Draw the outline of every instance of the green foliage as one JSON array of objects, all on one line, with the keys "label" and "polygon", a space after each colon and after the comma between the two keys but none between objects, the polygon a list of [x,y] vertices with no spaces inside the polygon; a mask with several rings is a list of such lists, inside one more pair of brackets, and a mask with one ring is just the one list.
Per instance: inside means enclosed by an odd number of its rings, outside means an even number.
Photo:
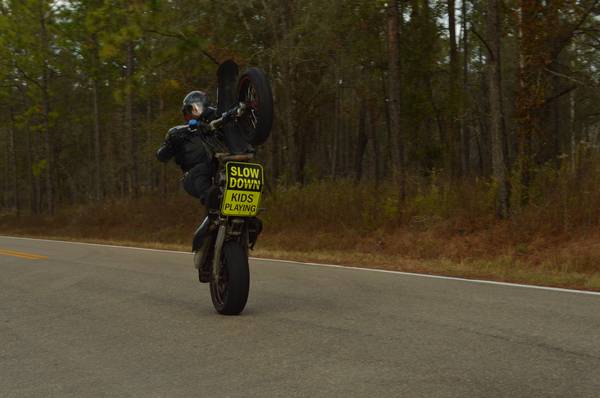
[{"label": "green foliage", "polygon": [[34,176],[39,177],[47,166],[47,160],[45,159],[40,159],[40,160],[32,165],[32,172]]},{"label": "green foliage", "polygon": [[[389,127],[386,1],[232,0],[226,6],[209,0],[138,1],[76,0],[67,2],[11,0],[0,3],[0,140],[8,143],[7,126],[14,126],[16,166],[6,164],[11,156],[0,156],[0,165],[18,174],[23,207],[38,212],[52,187],[59,205],[84,202],[97,197],[124,197],[140,192],[176,191],[180,176],[170,165],[166,168],[154,160],[154,151],[169,127],[180,122],[179,107],[182,96],[193,88],[205,89],[216,99],[215,63],[232,58],[242,66],[261,66],[270,76],[275,96],[276,120],[272,138],[257,154],[265,163],[272,188],[278,192],[277,201],[292,195],[316,197],[333,208],[317,207],[333,225],[376,228],[402,224],[427,225],[431,220],[493,213],[495,186],[490,180],[491,166],[485,44],[475,33],[484,35],[487,2],[468,1],[465,15],[457,11],[457,22],[467,21],[467,47],[458,42],[461,82],[451,81],[446,1],[399,1],[401,119],[408,193],[403,203],[398,188],[389,182],[392,175]],[[535,209],[552,197],[562,203],[564,228],[583,221],[570,210],[579,203],[587,203],[589,220],[595,218],[594,194],[586,194],[570,175],[593,181],[598,170],[585,163],[598,152],[599,95],[598,19],[584,19],[580,32],[570,38],[546,77],[555,79],[552,95],[558,95],[575,83],[573,110],[569,91],[543,109],[547,124],[533,145],[537,157],[530,189],[531,204]],[[524,190],[517,170],[519,153],[515,100],[519,79],[518,3],[506,2],[502,15],[504,26],[502,65],[507,146],[515,211],[520,213],[519,193]],[[565,29],[581,14],[586,2],[560,2],[560,22]],[[458,145],[464,158],[459,180],[449,180],[448,148]],[[449,142],[452,128],[459,126],[464,143]],[[549,41],[552,26],[542,25],[539,38]],[[133,158],[139,163],[137,179],[132,178]],[[1,183],[8,187],[8,173],[0,173]],[[309,210],[293,202],[297,215]],[[338,209],[348,207],[350,216],[343,216]],[[42,41],[42,21],[47,32]],[[128,98],[132,115],[128,120]],[[5,200],[0,206],[13,206]]]}]

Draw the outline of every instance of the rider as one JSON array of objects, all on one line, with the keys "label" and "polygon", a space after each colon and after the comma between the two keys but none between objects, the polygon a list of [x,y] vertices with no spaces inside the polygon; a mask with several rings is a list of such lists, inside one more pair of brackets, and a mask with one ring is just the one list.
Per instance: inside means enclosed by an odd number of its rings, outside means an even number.
[{"label": "rider", "polygon": [[[235,116],[235,111],[230,111],[218,116],[216,108],[210,106],[208,95],[202,91],[192,91],[186,95],[183,101],[182,112],[187,124],[173,127],[167,133],[164,141],[157,151],[156,156],[162,162],[167,162],[173,157],[184,173],[183,186],[187,193],[199,199],[207,209],[207,216],[198,228],[194,237],[194,250],[198,251],[199,255],[195,265],[199,269],[201,282],[207,282],[210,277],[209,272],[200,268],[205,262],[211,239],[204,239],[211,225],[215,213],[219,206],[218,190],[211,181],[216,171],[212,156],[219,152],[228,152],[226,141],[221,130],[210,131],[207,124],[221,116],[225,120],[232,120]],[[251,239],[251,243],[255,240],[262,227],[260,221],[255,218]]]},{"label": "rider", "polygon": [[[157,158],[162,162],[167,162],[173,157],[184,173],[183,182],[184,189],[191,195],[199,199],[201,203],[210,208],[218,207],[218,203],[210,203],[210,193],[216,191],[212,187],[211,180],[214,170],[211,151],[226,148],[222,138],[218,133],[214,135],[216,139],[207,140],[207,126],[209,122],[217,118],[216,109],[210,106],[207,94],[201,91],[192,91],[186,95],[183,101],[182,111],[186,124],[173,127],[167,133],[164,141],[157,151]],[[200,134],[190,134],[190,131],[200,129]],[[215,148],[221,144],[222,148]],[[215,199],[214,193],[211,199]]]}]

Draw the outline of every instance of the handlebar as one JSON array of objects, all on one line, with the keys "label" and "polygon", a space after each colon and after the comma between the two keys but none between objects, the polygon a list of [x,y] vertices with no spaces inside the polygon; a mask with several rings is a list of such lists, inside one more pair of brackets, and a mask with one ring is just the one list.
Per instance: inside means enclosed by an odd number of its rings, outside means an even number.
[{"label": "handlebar", "polygon": [[209,127],[211,131],[215,131],[234,118],[237,118],[242,116],[246,108],[247,107],[245,103],[240,102],[237,106],[222,114],[220,118],[214,120],[209,123]]}]

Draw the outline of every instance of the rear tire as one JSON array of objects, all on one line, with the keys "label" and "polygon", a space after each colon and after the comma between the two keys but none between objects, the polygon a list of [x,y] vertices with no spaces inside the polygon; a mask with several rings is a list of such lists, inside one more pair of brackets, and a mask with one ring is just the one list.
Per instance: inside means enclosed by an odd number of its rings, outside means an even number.
[{"label": "rear tire", "polygon": [[265,74],[261,69],[255,68],[249,68],[239,77],[238,84],[238,102],[244,102],[248,107],[245,113],[239,120],[238,126],[247,142],[253,145],[260,145],[268,139],[272,128],[273,118],[273,101],[271,87]]},{"label": "rear tire", "polygon": [[237,315],[242,312],[246,304],[249,292],[250,278],[247,254],[242,247],[237,241],[229,241],[224,243],[222,250],[222,254],[221,277],[218,283],[213,279],[211,279],[210,286],[211,297],[214,306],[217,312],[224,315]]}]

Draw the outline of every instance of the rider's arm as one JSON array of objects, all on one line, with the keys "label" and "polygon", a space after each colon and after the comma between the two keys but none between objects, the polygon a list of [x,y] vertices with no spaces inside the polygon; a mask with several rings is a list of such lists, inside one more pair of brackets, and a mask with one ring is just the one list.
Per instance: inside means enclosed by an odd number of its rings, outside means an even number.
[{"label": "rider's arm", "polygon": [[163,162],[167,162],[174,156],[175,152],[174,148],[167,142],[165,141],[158,149],[156,153],[156,156],[159,161]]},{"label": "rider's arm", "polygon": [[[178,126],[170,129],[167,133],[164,141],[158,149],[156,153],[157,159],[162,162],[166,162],[170,160],[177,152],[177,148],[182,138],[183,128],[182,126]],[[187,126],[184,128],[187,129]]]}]

